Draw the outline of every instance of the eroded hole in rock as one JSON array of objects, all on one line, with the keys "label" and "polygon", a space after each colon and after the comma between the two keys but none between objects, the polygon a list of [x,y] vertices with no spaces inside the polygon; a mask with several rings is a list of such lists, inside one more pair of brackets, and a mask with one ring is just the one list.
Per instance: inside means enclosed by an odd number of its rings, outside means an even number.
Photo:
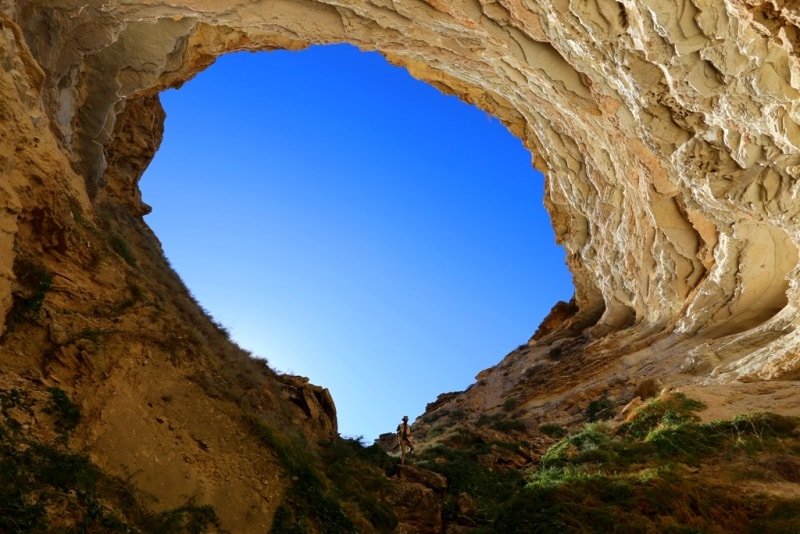
[{"label": "eroded hole in rock", "polygon": [[239,345],[267,358],[276,369],[306,376],[331,390],[337,406],[341,434],[371,437],[390,429],[403,414],[418,415],[439,393],[462,389],[472,383],[476,373],[496,363],[518,344],[525,343],[554,303],[572,297],[571,279],[542,203],[543,179],[530,165],[530,154],[497,120],[412,78],[377,55],[363,53],[350,46],[329,46],[302,51],[228,55],[179,90],[161,94],[167,117],[164,143],[141,182],[145,201],[155,208],[147,220],[162,241],[169,260],[204,307],[228,328]]}]

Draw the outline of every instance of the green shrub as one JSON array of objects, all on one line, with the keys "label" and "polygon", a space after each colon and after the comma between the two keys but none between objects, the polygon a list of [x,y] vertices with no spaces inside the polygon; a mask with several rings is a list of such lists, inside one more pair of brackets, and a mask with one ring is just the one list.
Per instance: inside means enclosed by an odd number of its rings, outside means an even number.
[{"label": "green shrub", "polygon": [[528,487],[545,488],[557,487],[563,484],[572,483],[581,480],[585,480],[597,476],[590,473],[580,467],[570,466],[559,466],[557,467],[542,467],[536,471],[527,484]]},{"label": "green shrub", "polygon": [[262,443],[273,451],[293,481],[286,495],[279,514],[273,525],[272,532],[301,532],[306,524],[316,525],[316,528],[324,527],[325,531],[334,534],[355,532],[355,527],[327,486],[321,458],[309,445],[303,436],[297,433],[288,435],[275,431],[269,424],[254,417],[250,417],[246,419],[253,433]]},{"label": "green shrub", "polygon": [[518,431],[523,432],[528,429],[527,428],[526,424],[522,421],[507,418],[507,414],[501,413],[497,413],[493,414],[481,414],[476,421],[476,425],[480,427],[485,426],[504,432]]},{"label": "green shrub", "polygon": [[[492,529],[499,532],[685,532],[800,532],[800,501],[748,494],[738,490],[734,482],[708,480],[694,465],[718,466],[734,480],[737,475],[726,468],[737,456],[747,458],[758,452],[761,463],[786,465],[787,451],[796,450],[800,438],[796,433],[800,418],[771,414],[751,414],[730,420],[701,424],[695,413],[703,405],[678,393],[647,403],[635,413],[632,420],[614,431],[608,426],[592,422],[553,445],[543,456],[524,488],[502,505]],[[793,473],[795,463],[790,459],[788,470]]]},{"label": "green shrub", "polygon": [[643,438],[660,425],[672,426],[683,423],[699,421],[699,417],[694,412],[699,411],[705,408],[704,404],[696,400],[687,398],[684,393],[674,393],[663,397],[654,399],[640,407],[635,413],[634,417],[620,427],[619,432],[633,438]]},{"label": "green shrub", "polygon": [[613,403],[605,396],[600,399],[596,400],[590,402],[585,411],[585,416],[589,422],[605,421],[613,418],[615,414]]},{"label": "green shrub", "polygon": [[458,515],[456,501],[460,494],[465,493],[473,499],[477,506],[475,519],[484,522],[493,520],[502,504],[513,496],[524,485],[521,473],[514,469],[493,469],[481,463],[477,458],[491,450],[491,445],[474,436],[462,434],[457,441],[451,442],[451,446],[440,445],[426,451],[418,460],[419,465],[443,475],[447,478],[448,484],[443,513],[446,519],[453,519]]},{"label": "green shrub", "polygon": [[586,425],[579,431],[564,438],[549,448],[541,458],[540,465],[545,468],[564,466],[569,463],[583,463],[589,459],[594,459],[600,453],[611,454],[607,446],[612,439],[607,428],[597,423],[592,423]]},{"label": "green shrub", "polygon": [[503,418],[503,414],[491,414],[481,413],[476,421],[476,425],[480,427],[485,426],[490,426],[498,421]]},{"label": "green shrub", "polygon": [[552,438],[557,439],[563,438],[567,433],[566,429],[559,425],[549,423],[545,423],[539,427],[540,432],[545,435]]},{"label": "green shrub", "polygon": [[108,238],[109,243],[113,251],[119,255],[126,263],[132,267],[136,268],[138,264],[134,255],[127,243],[122,236],[116,233],[111,233]]},{"label": "green shrub", "polygon": [[714,452],[720,447],[723,437],[719,430],[712,425],[700,425],[691,423],[658,427],[654,429],[645,437],[645,441],[653,445],[654,449],[662,458],[675,459],[695,465],[703,458]]},{"label": "green shrub", "polygon": [[464,421],[467,417],[467,412],[462,409],[458,408],[450,411],[449,418],[453,421]]}]

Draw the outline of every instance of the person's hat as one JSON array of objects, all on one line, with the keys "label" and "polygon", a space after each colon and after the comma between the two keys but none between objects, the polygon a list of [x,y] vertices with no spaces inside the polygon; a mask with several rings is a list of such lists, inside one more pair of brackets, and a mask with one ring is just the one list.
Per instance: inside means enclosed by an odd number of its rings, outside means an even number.
[{"label": "person's hat", "polygon": [[408,421],[408,419],[409,419],[407,415],[405,416],[403,416],[402,420],[404,421]]}]

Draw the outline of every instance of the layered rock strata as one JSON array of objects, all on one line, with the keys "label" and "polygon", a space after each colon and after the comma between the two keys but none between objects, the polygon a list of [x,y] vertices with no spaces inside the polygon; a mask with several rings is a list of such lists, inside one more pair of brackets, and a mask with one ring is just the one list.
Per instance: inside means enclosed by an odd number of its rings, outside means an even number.
[{"label": "layered rock strata", "polygon": [[[141,212],[135,181],[149,156],[130,129],[154,139],[153,112],[137,114],[128,108],[158,107],[149,97],[165,87],[178,85],[223,53],[234,50],[298,49],[313,43],[347,42],[380,52],[421,79],[477,105],[501,119],[531,149],[537,166],[547,174],[547,205],[575,278],[577,313],[568,323],[600,337],[626,331],[626,338],[670,334],[707,340],[691,357],[715,363],[712,374],[721,378],[774,378],[798,372],[792,333],[796,319],[797,213],[794,182],[798,172],[798,119],[797,9],[781,2],[512,2],[294,2],[290,1],[228,2],[207,0],[164,4],[147,2],[28,2],[6,5],[7,28],[18,27],[14,44],[31,50],[27,78],[42,91],[28,98],[83,183],[76,188],[94,197],[112,194],[135,213]],[[140,161],[125,161],[129,151]]]},{"label": "layered rock strata", "polygon": [[[242,50],[300,49],[315,44],[346,42],[379,53],[419,78],[498,117],[531,150],[535,166],[546,174],[546,206],[574,277],[575,299],[551,318],[534,341],[479,378],[491,395],[471,394],[477,408],[493,404],[515,388],[542,388],[552,373],[567,391],[579,377],[610,368],[622,380],[645,373],[713,383],[800,378],[798,272],[800,145],[800,7],[782,0],[536,0],[358,0],[13,1],[0,0],[0,319],[3,372],[69,385],[96,413],[96,423],[83,428],[79,441],[104,464],[122,471],[136,459],[148,492],[162,495],[159,461],[182,450],[165,438],[194,442],[186,478],[176,469],[173,483],[229,505],[226,525],[267,524],[282,491],[267,462],[254,455],[219,467],[202,455],[211,448],[233,455],[234,443],[204,439],[202,416],[169,407],[176,396],[207,395],[209,376],[220,378],[240,358],[207,320],[166,265],[157,242],[141,220],[148,207],[142,203],[136,182],[160,143],[164,117],[156,96],[164,88],[178,86],[226,52]],[[310,385],[264,374],[244,389],[254,406],[290,406],[283,418],[321,436],[336,434],[330,398]],[[264,490],[241,506],[228,501],[219,477],[238,477],[245,469],[263,473]],[[114,436],[132,430],[154,436],[162,426],[165,437],[114,455]],[[213,409],[221,435],[237,435],[236,414]],[[159,408],[186,419],[183,426],[161,422],[145,413]],[[179,377],[191,381],[171,392]]]}]

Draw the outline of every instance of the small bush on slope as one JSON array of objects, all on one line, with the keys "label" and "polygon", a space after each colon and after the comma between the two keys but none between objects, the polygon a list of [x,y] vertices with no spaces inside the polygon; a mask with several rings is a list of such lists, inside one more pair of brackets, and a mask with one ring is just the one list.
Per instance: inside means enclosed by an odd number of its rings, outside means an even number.
[{"label": "small bush on slope", "polygon": [[377,531],[391,531],[398,524],[393,510],[380,499],[380,495],[392,490],[384,473],[397,463],[376,446],[364,447],[359,439],[340,438],[318,449],[313,447],[299,434],[288,435],[277,431],[266,421],[252,417],[247,420],[252,432],[265,446],[273,450],[293,481],[273,521],[272,532],[277,534],[306,532],[347,533],[360,531],[356,524],[366,524],[367,528]]},{"label": "small bush on slope", "polygon": [[739,480],[733,480],[732,464],[756,464],[755,457],[799,455],[800,437],[796,433],[800,419],[773,414],[754,414],[701,425],[695,413],[703,405],[678,393],[647,403],[632,419],[615,430],[601,424],[589,424],[553,445],[541,459],[541,463],[524,488],[511,499],[497,517],[493,528],[503,532],[666,532],[721,531],[800,532],[800,501],[747,493]]}]

